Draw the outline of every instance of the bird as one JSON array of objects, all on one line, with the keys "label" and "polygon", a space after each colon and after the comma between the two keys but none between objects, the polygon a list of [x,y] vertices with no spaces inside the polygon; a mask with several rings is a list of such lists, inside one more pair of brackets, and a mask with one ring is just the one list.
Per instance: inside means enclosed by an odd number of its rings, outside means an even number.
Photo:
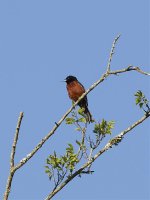
[{"label": "bird", "polygon": [[[85,88],[84,87],[78,80],[75,76],[69,75],[69,77],[68,75],[64,81],[66,82],[66,86],[68,93],[69,98],[74,102],[76,102],[82,95],[85,91]],[[87,96],[83,96],[85,97],[79,101],[78,105],[82,108],[84,108],[84,113],[86,116],[86,121],[90,123],[91,121],[92,123],[92,116],[88,108],[88,101]]]}]

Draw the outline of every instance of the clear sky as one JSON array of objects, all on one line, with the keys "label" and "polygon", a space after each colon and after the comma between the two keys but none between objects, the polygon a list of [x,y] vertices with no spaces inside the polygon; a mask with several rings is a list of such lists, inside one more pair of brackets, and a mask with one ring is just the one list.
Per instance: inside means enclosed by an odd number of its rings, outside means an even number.
[{"label": "clear sky", "polygon": [[[19,139],[15,161],[17,162],[30,152],[45,135],[50,131],[53,126],[55,121],[59,120],[64,113],[72,105],[67,95],[65,83],[60,82],[68,75],[75,75],[86,88],[99,79],[103,72],[105,71],[113,39],[120,33],[122,35],[116,47],[115,53],[112,63],[112,69],[119,69],[124,68],[131,64],[140,67],[145,71],[150,71],[149,64],[149,48],[150,42],[149,37],[150,33],[149,28],[149,17],[150,10],[148,0],[112,0],[46,0],[42,1],[38,0],[4,0],[0,2],[0,89],[1,93],[0,108],[0,156],[1,160],[0,171],[0,200],[4,191],[9,168],[9,162],[10,152],[18,116],[20,111],[24,111],[24,117]],[[69,184],[58,194],[53,198],[57,200],[81,200],[85,199],[92,200],[146,200],[150,199],[150,195],[149,191],[150,187],[150,131],[149,120],[148,120],[128,134],[118,147],[111,149],[97,160],[93,166],[94,174],[81,178],[77,178]],[[136,72],[132,72],[117,76],[113,76],[109,78],[88,95],[89,103],[89,107],[95,119],[100,120],[103,118],[116,121],[113,136],[126,128],[141,117],[144,113],[135,106],[134,94],[137,90],[141,89],[150,100],[150,85],[149,78]],[[78,136],[74,129],[63,124],[37,154],[15,174],[10,195],[10,200],[42,200],[47,196],[51,189],[51,183],[44,171],[45,158],[55,150],[62,155],[67,144],[73,142]]]}]

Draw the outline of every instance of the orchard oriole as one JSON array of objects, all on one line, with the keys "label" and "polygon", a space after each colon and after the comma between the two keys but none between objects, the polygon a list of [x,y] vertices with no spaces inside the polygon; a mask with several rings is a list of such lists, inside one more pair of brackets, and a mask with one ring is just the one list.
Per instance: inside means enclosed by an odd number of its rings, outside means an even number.
[{"label": "orchard oriole", "polygon": [[[69,96],[72,101],[76,102],[81,96],[85,91],[85,89],[83,85],[78,81],[76,77],[70,75],[66,77],[65,81],[67,85],[66,86],[68,93]],[[90,123],[92,120],[92,116],[88,108],[88,103],[87,96],[86,96],[77,104],[82,108],[84,108],[84,112],[86,116],[86,120]]]}]

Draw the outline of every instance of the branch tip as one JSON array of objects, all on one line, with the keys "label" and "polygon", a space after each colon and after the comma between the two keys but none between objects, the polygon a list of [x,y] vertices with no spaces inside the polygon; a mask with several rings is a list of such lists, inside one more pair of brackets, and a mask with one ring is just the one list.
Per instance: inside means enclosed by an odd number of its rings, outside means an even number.
[{"label": "branch tip", "polygon": [[107,73],[110,72],[110,67],[113,55],[114,54],[115,46],[117,42],[121,35],[122,34],[118,34],[118,36],[114,39],[111,49],[109,58],[107,66]]}]

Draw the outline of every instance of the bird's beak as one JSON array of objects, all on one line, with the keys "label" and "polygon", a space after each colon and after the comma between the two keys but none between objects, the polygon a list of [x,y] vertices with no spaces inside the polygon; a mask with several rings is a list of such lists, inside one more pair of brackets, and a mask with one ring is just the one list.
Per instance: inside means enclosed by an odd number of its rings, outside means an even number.
[{"label": "bird's beak", "polygon": [[62,82],[66,82],[66,79],[62,80],[64,81],[60,81]]}]

